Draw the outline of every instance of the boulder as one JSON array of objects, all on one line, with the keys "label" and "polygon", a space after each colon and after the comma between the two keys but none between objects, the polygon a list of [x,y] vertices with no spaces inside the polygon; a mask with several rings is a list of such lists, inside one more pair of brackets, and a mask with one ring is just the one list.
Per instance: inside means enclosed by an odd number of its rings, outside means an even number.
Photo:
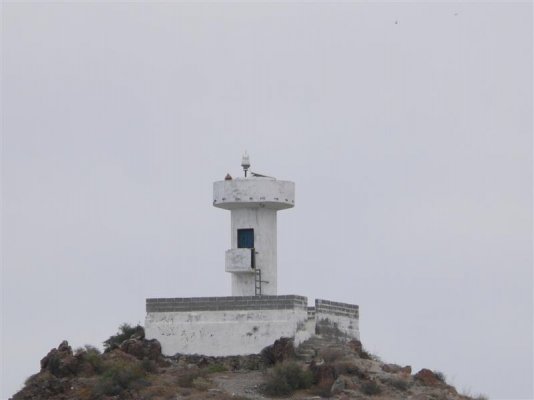
[{"label": "boulder", "polygon": [[344,380],[340,377],[338,377],[334,382],[331,387],[331,391],[330,389],[331,394],[337,394],[341,392],[346,389],[346,384]]},{"label": "boulder", "polygon": [[393,374],[401,372],[402,367],[396,364],[383,364],[381,367],[381,368],[384,372],[393,373]]},{"label": "boulder", "polygon": [[428,369],[422,369],[414,375],[414,378],[422,384],[422,385],[427,386],[440,386],[444,384],[443,379],[438,375],[432,371]]},{"label": "boulder", "polygon": [[402,367],[396,364],[382,364],[381,369],[385,372],[395,374],[399,373],[405,375],[411,375],[412,370],[410,365],[403,367]]},{"label": "boulder", "polygon": [[63,340],[60,344],[57,349],[60,353],[61,352],[67,353],[72,355],[72,349],[70,345],[69,347],[68,341],[64,340]]},{"label": "boulder", "polygon": [[332,395],[338,394],[347,389],[353,389],[356,387],[350,378],[343,375],[340,375],[333,383],[330,391]]},{"label": "boulder", "polygon": [[400,372],[405,375],[411,375],[412,371],[412,369],[410,365],[408,365],[406,366],[401,368]]},{"label": "boulder", "polygon": [[161,358],[161,346],[159,342],[155,339],[151,340],[146,340],[133,338],[123,341],[119,347],[120,350],[135,357],[140,360],[146,358],[150,360],[156,361]]},{"label": "boulder", "polygon": [[313,360],[309,368],[313,375],[313,380],[316,384],[321,385],[328,383],[333,384],[337,377],[337,373],[335,368],[333,365],[323,364],[317,364]]},{"label": "boulder", "polygon": [[71,386],[69,380],[65,378],[59,378],[53,375],[48,370],[34,375],[27,380],[25,387],[11,398],[13,400],[30,400],[56,398],[64,398],[65,394],[69,392]]},{"label": "boulder", "polygon": [[118,363],[131,364],[139,363],[139,360],[134,356],[118,349],[115,349],[101,355],[104,362]]},{"label": "boulder", "polygon": [[63,341],[57,348],[52,348],[49,352],[40,362],[41,368],[41,372],[48,371],[53,375],[57,377],[64,377],[72,375],[76,373],[78,369],[79,361],[74,356],[72,350],[67,341]]},{"label": "boulder", "polygon": [[288,360],[296,358],[295,347],[294,349],[293,339],[289,338],[282,337],[274,342],[274,344],[266,347],[261,351],[261,355],[267,365],[271,365]]}]

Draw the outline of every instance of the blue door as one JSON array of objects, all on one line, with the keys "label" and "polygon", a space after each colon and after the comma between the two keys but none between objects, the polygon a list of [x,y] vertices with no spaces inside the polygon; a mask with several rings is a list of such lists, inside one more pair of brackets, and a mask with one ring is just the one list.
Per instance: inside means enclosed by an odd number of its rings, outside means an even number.
[{"label": "blue door", "polygon": [[254,248],[254,230],[252,229],[238,229],[237,246],[239,248]]}]

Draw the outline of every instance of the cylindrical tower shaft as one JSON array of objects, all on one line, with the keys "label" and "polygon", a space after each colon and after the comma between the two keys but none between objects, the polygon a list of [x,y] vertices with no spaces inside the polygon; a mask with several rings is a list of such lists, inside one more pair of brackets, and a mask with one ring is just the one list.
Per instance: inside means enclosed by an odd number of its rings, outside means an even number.
[{"label": "cylindrical tower shaft", "polygon": [[[279,181],[274,178],[252,173],[249,177],[233,179],[228,175],[224,181],[214,182],[213,199],[213,206],[231,211],[231,248],[226,251],[225,270],[232,274],[232,296],[269,295],[277,295],[277,211],[294,207],[294,183],[287,181]],[[242,164],[246,172],[250,164],[247,156]]]},{"label": "cylindrical tower shaft", "polygon": [[245,296],[257,294],[256,284],[261,284],[261,294],[266,295],[277,295],[277,211],[272,209],[264,208],[240,208],[231,210],[231,249],[251,248],[254,253],[254,260],[252,260],[254,269],[261,271],[261,282],[255,282],[258,278],[254,272],[250,274],[242,273],[232,273],[232,296]]}]

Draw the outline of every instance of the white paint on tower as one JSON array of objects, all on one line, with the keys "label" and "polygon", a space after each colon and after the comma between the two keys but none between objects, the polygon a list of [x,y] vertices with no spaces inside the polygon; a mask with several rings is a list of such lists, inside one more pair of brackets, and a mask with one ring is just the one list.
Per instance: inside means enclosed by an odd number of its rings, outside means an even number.
[{"label": "white paint on tower", "polygon": [[295,183],[288,181],[281,181],[274,178],[253,173],[247,174],[250,164],[248,155],[244,155],[242,165],[245,172],[245,177],[214,182],[213,195],[213,206],[231,211],[231,247],[226,253],[225,270],[232,274],[232,296],[269,295],[277,295],[277,211],[293,207],[294,203]]}]

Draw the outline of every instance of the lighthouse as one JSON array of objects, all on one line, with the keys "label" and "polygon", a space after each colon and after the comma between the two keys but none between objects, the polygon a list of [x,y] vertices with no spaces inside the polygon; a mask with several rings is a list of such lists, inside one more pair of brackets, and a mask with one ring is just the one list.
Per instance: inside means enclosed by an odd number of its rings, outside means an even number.
[{"label": "lighthouse", "polygon": [[296,346],[313,336],[334,337],[341,342],[359,338],[359,309],[357,305],[315,298],[315,305],[309,308],[307,296],[277,293],[277,211],[294,207],[295,184],[250,171],[250,158],[245,154],[242,160],[243,176],[234,178],[228,174],[224,180],[213,182],[213,206],[230,211],[230,246],[225,255],[225,269],[231,276],[231,296],[214,297],[210,296],[197,297],[151,298],[146,299],[145,335],[147,339],[157,339],[161,345],[162,353],[169,356],[180,354],[199,354],[209,356],[224,356],[257,354],[280,338],[291,338]]},{"label": "lighthouse", "polygon": [[242,165],[245,176],[232,179],[228,174],[225,180],[213,182],[213,206],[230,211],[231,221],[231,244],[225,255],[225,271],[231,274],[231,290],[232,296],[244,296],[277,295],[277,211],[294,207],[295,183],[288,181],[277,180],[276,178],[255,173],[249,172],[250,161],[246,152],[242,159]]}]

